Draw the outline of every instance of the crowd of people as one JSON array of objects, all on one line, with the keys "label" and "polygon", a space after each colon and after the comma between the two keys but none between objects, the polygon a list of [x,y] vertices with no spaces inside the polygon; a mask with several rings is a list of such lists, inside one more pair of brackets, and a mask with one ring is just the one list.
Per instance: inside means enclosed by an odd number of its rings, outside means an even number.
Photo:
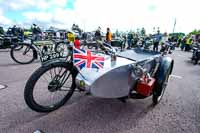
[{"label": "crowd of people", "polygon": [[[127,49],[130,49],[138,45],[144,46],[144,45],[148,47],[146,44],[152,45],[152,50],[155,51],[159,51],[159,47],[163,45],[164,44],[170,44],[171,42],[175,42],[177,46],[181,48],[181,50],[188,51],[190,50],[192,45],[194,42],[193,38],[190,36],[189,35],[181,38],[178,38],[174,39],[167,34],[166,32],[162,34],[161,32],[160,34],[160,30],[157,30],[157,33],[147,35],[144,28],[142,29],[140,33],[134,33],[132,32],[115,35],[117,34],[113,33],[112,33],[110,28],[109,27],[105,30],[107,35],[103,36],[103,32],[101,31],[101,27],[98,27],[94,34],[94,39],[97,40],[103,40],[109,45],[111,45],[111,43],[114,37],[121,37],[119,38],[123,39],[124,43],[127,44]],[[23,42],[24,38],[24,30],[21,28],[14,25],[11,29],[11,27],[5,32],[3,29],[3,27],[0,27],[0,34],[3,34],[15,36],[19,37]],[[77,47],[80,47],[80,39],[84,39],[83,38],[87,39],[87,35],[84,31],[80,36],[77,36],[70,32],[67,32],[64,38],[68,38],[72,41],[76,43]],[[44,34],[40,28],[40,27],[35,24],[34,23],[31,27],[32,37],[33,40],[40,40],[42,35]],[[55,35],[57,39],[61,38],[61,34],[59,32],[55,32]],[[73,38],[75,39],[70,39]]]}]

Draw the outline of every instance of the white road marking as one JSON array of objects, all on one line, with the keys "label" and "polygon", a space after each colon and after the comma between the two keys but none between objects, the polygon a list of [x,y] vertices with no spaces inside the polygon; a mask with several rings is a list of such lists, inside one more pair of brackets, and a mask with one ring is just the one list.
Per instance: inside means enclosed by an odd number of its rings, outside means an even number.
[{"label": "white road marking", "polygon": [[176,56],[183,57],[187,58],[189,56],[183,55],[178,55]]},{"label": "white road marking", "polygon": [[170,77],[181,79],[183,78],[183,77],[176,75],[170,75]]}]

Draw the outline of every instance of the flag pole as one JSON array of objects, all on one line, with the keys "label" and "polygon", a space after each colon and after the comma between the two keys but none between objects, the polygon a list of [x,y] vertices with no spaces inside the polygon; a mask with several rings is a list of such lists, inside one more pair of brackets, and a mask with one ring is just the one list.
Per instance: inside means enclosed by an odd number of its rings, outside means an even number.
[{"label": "flag pole", "polygon": [[173,34],[175,32],[176,22],[176,17],[175,19],[173,29]]}]

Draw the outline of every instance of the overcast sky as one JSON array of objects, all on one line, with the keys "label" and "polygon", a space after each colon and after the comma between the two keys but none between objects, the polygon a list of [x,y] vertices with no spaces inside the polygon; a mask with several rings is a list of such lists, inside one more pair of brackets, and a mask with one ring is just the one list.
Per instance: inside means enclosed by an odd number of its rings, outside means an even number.
[{"label": "overcast sky", "polygon": [[55,26],[59,28],[70,28],[73,23],[80,25],[80,27],[88,31],[94,30],[99,26],[106,31],[106,27],[110,27],[114,31],[117,29],[125,31],[131,29],[135,30],[139,28],[145,27],[148,33],[150,33],[153,31],[153,27],[160,27],[161,32],[172,32],[174,24],[176,18],[176,27],[175,32],[184,32],[188,33],[194,29],[200,29],[200,10],[199,6],[200,4],[199,0],[0,0],[0,25],[11,25],[15,23],[23,25],[34,23],[38,23],[46,27],[51,26]]}]

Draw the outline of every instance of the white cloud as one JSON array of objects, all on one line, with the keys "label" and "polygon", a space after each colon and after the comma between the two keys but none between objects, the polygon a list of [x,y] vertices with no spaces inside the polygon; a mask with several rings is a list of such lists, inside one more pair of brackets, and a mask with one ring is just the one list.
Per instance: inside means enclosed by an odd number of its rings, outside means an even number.
[{"label": "white cloud", "polygon": [[[135,29],[145,27],[147,30],[147,32],[152,32],[154,27],[160,27],[161,31],[172,32],[173,27],[175,18],[177,19],[176,31],[188,32],[196,28],[200,30],[200,19],[198,16],[200,9],[198,6],[200,3],[196,0],[76,0],[75,5],[74,4],[75,9],[73,10],[66,9],[64,8],[68,0],[14,0],[6,2],[9,7],[16,10],[33,7],[40,10],[36,12],[31,11],[23,13],[28,22],[39,22],[45,26],[54,25],[61,28],[61,27],[65,28],[66,27],[70,28],[74,22],[78,24],[84,29],[85,26],[86,30],[93,30],[100,26],[104,32],[108,26],[114,31],[115,29],[126,30]],[[4,16],[4,20],[8,21]],[[5,5],[5,0],[3,4]],[[150,8],[153,7],[153,10]]]},{"label": "white cloud", "polygon": [[51,7],[54,7],[52,6],[57,7],[65,7],[65,6],[67,2],[67,0],[36,0],[39,2],[36,3],[36,7],[37,7],[42,10],[51,9]]},{"label": "white cloud", "polygon": [[47,12],[43,11],[39,12],[25,12],[22,14],[26,19],[28,21],[34,23],[38,22],[39,23],[46,27],[53,26],[55,26],[59,28],[70,28],[74,22],[76,22],[79,20],[75,17],[75,13],[73,11],[66,9],[59,8],[55,8],[52,12]]},{"label": "white cloud", "polygon": [[3,8],[7,7],[5,8],[11,8],[13,10],[18,10],[31,7],[32,6],[36,5],[36,1],[32,0],[15,0],[9,1],[11,0],[7,1],[7,0],[3,2],[2,2],[4,7]]},{"label": "white cloud", "polygon": [[11,0],[13,1],[9,0],[10,1],[6,0],[4,1],[0,1],[0,3],[2,3],[3,8],[11,8],[13,10],[19,10],[28,9],[32,7],[32,8],[36,8],[42,10],[50,9],[54,6],[60,7],[64,7],[66,5],[67,1],[68,0]]},{"label": "white cloud", "polygon": [[49,23],[52,18],[52,14],[47,12],[26,12],[22,14],[22,15],[26,17],[27,20],[36,21],[46,22],[47,23],[48,21]]},{"label": "white cloud", "polygon": [[7,26],[11,24],[13,22],[11,20],[5,17],[2,9],[0,9],[0,25]]}]

